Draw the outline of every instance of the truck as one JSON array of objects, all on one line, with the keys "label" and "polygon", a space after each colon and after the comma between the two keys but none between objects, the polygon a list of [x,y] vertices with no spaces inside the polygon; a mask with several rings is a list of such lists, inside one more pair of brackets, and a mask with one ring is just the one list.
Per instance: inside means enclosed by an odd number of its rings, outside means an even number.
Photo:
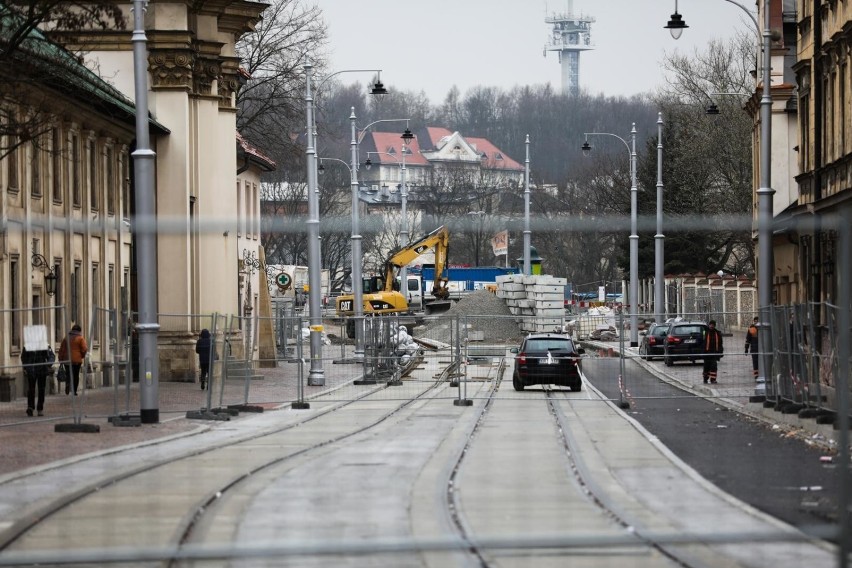
[{"label": "truck", "polygon": [[[443,274],[446,263],[449,240],[449,233],[445,226],[441,226],[418,240],[393,252],[385,262],[382,275],[367,277],[362,280],[363,314],[374,314],[406,313],[411,311],[409,297],[419,299],[426,313],[437,313],[448,310],[450,306],[448,280]],[[435,250],[435,267],[432,277],[431,291],[429,296],[423,294],[423,281],[420,276],[412,275],[408,277],[404,294],[400,291],[402,287],[398,275],[402,267],[406,266],[431,248]],[[346,294],[338,297],[336,301],[336,312],[338,316],[350,316],[354,314],[354,294]],[[347,323],[347,335],[354,336],[354,322]]]}]

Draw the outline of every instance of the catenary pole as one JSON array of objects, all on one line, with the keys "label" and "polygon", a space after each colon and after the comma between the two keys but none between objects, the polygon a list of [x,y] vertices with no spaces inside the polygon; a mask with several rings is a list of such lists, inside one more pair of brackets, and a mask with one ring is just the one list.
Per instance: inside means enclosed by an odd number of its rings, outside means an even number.
[{"label": "catenary pole", "polygon": [[158,380],[159,359],[157,345],[159,332],[157,297],[156,222],[154,187],[154,163],[156,154],[150,147],[148,108],[147,40],[144,27],[144,17],[148,0],[133,0],[134,30],[132,36],[136,117],[136,148],[132,155],[134,162],[135,196],[135,217],[133,227],[137,261],[138,319],[136,326],[139,341],[140,395],[140,419],[142,423],[159,423]]}]

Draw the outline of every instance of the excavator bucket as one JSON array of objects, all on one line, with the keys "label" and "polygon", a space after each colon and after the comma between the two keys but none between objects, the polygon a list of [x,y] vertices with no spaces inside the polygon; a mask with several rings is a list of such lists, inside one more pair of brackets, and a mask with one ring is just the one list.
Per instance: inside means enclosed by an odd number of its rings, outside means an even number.
[{"label": "excavator bucket", "polygon": [[453,303],[451,300],[440,300],[427,303],[424,307],[424,310],[427,315],[435,315],[443,313],[449,310]]}]

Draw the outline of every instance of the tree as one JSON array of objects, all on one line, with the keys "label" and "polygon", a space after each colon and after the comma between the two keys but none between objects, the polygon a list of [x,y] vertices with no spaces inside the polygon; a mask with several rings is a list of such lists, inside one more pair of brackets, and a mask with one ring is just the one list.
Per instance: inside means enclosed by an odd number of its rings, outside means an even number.
[{"label": "tree", "polygon": [[310,60],[316,75],[321,74],[325,64],[321,54],[327,39],[327,32],[319,7],[307,5],[303,0],[275,0],[265,12],[254,33],[242,35],[236,45],[236,52],[248,77],[246,83],[239,91],[237,97],[237,128],[244,137],[279,162],[284,161],[286,155],[299,154],[298,147],[289,134],[304,132],[304,99],[305,89],[303,65]]},{"label": "tree", "polygon": [[[55,92],[68,93],[90,78],[81,78],[84,47],[71,52],[53,41],[81,44],[74,36],[87,29],[122,29],[126,27],[125,15],[116,4],[101,2],[86,3],[54,0],[10,1],[0,5],[0,159],[22,145],[31,144],[39,150],[53,151],[48,134],[55,124],[56,114],[65,110]],[[73,112],[70,101],[66,108]]]},{"label": "tree", "polygon": [[[667,88],[658,101],[664,117],[664,199],[666,247],[665,271],[672,273],[711,273],[721,269],[754,273],[754,247],[750,232],[752,201],[752,157],[751,137],[755,122],[742,107],[755,90],[749,74],[754,52],[753,37],[742,35],[728,42],[712,41],[706,50],[697,51],[690,57],[678,54],[668,56],[664,63],[671,79]],[[650,219],[654,219],[656,207],[656,136],[648,142],[638,173],[641,188],[639,211]],[[640,232],[640,277],[653,274],[653,235],[655,230],[649,222],[648,228]],[[703,110],[712,101],[723,110],[717,120],[711,120]]]}]

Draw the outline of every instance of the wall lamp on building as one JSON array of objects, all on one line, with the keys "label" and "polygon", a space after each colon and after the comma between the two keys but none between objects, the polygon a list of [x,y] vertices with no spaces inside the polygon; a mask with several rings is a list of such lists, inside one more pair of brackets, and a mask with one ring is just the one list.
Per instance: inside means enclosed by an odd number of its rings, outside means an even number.
[{"label": "wall lamp on building", "polygon": [[46,272],[44,278],[45,289],[48,296],[54,296],[57,290],[58,274],[58,265],[51,268],[44,256],[38,253],[33,253],[31,259],[31,267],[34,269],[40,269]]}]

